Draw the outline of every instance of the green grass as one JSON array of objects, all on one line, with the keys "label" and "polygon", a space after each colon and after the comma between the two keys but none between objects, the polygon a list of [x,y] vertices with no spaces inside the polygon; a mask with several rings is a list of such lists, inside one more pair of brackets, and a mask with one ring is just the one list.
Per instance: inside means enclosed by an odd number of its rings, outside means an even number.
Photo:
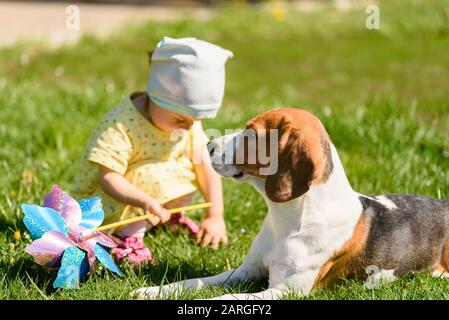
[{"label": "green grass", "polygon": [[[227,83],[224,104],[217,118],[206,122],[204,127],[221,129],[242,127],[247,120],[265,110],[281,106],[293,106],[307,109],[320,117],[333,139],[354,189],[362,193],[377,194],[397,192],[426,195],[449,199],[449,23],[449,0],[381,1],[381,30],[365,30],[364,25],[365,14],[363,10],[340,12],[329,9],[307,14],[289,13],[285,22],[276,22],[265,12],[222,7],[211,21],[183,21],[129,26],[104,40],[85,35],[78,44],[51,50],[41,43],[21,43],[0,52],[0,299],[128,299],[131,289],[187,278],[216,274],[241,263],[265,215],[266,207],[260,196],[249,187],[224,180],[226,213],[230,244],[216,252],[210,249],[200,249],[184,232],[177,236],[164,229],[157,229],[145,239],[157,258],[157,264],[134,271],[123,265],[125,277],[119,278],[99,267],[77,290],[54,290],[51,285],[56,275],[42,269],[22,250],[31,241],[25,235],[20,241],[13,238],[14,230],[24,231],[20,203],[40,203],[54,182],[69,190],[76,171],[75,163],[88,137],[103,114],[129,92],[144,89],[148,73],[146,50],[153,48],[162,36],[193,36],[216,43],[233,51],[236,57],[227,63]],[[347,281],[336,289],[315,291],[308,299],[449,299],[448,280],[436,279],[424,273],[406,276],[376,290],[369,290],[356,281]],[[205,298],[229,292],[215,287],[198,292],[186,292],[182,298]],[[268,285],[264,282],[242,284],[230,290],[234,292],[260,291]],[[196,212],[193,217],[199,221],[202,213]],[[292,293],[285,298],[300,298]]]}]

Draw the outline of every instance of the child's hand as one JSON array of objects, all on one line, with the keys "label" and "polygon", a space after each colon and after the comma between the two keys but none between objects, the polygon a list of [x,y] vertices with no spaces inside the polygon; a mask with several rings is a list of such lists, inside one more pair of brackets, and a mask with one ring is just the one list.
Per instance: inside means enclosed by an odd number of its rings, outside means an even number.
[{"label": "child's hand", "polygon": [[105,193],[117,200],[136,207],[140,207],[146,211],[156,215],[148,220],[152,225],[156,225],[160,222],[165,222],[169,220],[170,214],[167,209],[163,208],[156,200],[149,196],[144,192],[133,185],[122,175],[104,166],[100,166],[99,169],[100,184]]},{"label": "child's hand", "polygon": [[143,209],[155,215],[147,220],[153,225],[156,225],[161,222],[163,223],[169,220],[170,218],[170,213],[167,209],[163,207],[154,199],[150,197],[148,197],[145,201],[143,205]]},{"label": "child's hand", "polygon": [[217,250],[220,242],[226,245],[228,241],[225,222],[222,217],[206,217],[199,226],[199,230],[196,237],[196,241],[198,244],[201,243],[201,247],[204,247],[211,244],[212,249]]}]

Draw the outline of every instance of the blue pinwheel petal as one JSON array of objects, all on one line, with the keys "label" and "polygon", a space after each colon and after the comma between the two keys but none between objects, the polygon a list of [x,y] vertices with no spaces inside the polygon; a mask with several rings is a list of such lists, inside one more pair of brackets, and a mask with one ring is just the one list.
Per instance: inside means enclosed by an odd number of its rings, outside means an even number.
[{"label": "blue pinwheel petal", "polygon": [[119,275],[120,276],[122,276],[122,273],[113,260],[110,256],[107,250],[102,247],[101,245],[97,244],[96,244],[94,248],[94,252],[96,257],[100,263],[113,272]]},{"label": "blue pinwheel petal", "polygon": [[76,246],[72,246],[65,250],[61,262],[61,266],[58,272],[57,277],[54,282],[53,285],[54,288],[63,288],[68,289],[79,288],[79,283],[88,272],[89,270],[89,264],[87,258],[87,254]]},{"label": "blue pinwheel petal", "polygon": [[21,207],[25,215],[23,220],[33,240],[40,238],[48,231],[57,231],[67,236],[68,236],[68,228],[63,218],[54,210],[50,208],[45,207],[41,207],[37,205],[22,204]]},{"label": "blue pinwheel petal", "polygon": [[80,206],[82,211],[82,216],[81,220],[80,225],[85,227],[91,229],[95,228],[101,225],[104,219],[104,212],[102,208],[101,197],[93,197],[91,198],[83,199],[79,201]]}]

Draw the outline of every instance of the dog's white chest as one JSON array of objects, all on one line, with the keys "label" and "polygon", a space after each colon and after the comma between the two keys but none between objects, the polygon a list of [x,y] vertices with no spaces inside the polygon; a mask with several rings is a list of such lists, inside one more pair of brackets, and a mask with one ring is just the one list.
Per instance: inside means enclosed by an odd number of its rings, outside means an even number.
[{"label": "dog's white chest", "polygon": [[[268,239],[262,239],[265,244],[262,261],[264,266],[267,270],[271,270],[275,266],[285,265],[286,266],[294,266],[297,259],[298,250],[301,246],[301,239],[299,236],[301,229],[301,219],[296,215],[289,214],[286,212],[278,212],[274,211],[270,208],[263,227],[265,230],[260,234]],[[282,215],[283,219],[279,219],[279,215]]]}]

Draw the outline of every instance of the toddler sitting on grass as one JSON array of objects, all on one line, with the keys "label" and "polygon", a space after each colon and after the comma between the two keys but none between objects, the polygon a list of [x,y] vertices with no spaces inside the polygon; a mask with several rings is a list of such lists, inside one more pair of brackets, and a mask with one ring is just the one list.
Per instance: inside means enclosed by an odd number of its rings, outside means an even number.
[{"label": "toddler sitting on grass", "polygon": [[[228,58],[232,58],[232,52],[210,43],[192,38],[175,39],[164,37],[150,57],[152,66],[146,92],[137,92],[126,97],[105,116],[89,140],[82,156],[73,192],[78,198],[97,195],[102,198],[106,224],[112,223],[151,212],[155,216],[147,221],[137,222],[112,231],[114,235],[124,241],[113,252],[117,260],[125,259],[134,265],[151,262],[153,258],[150,250],[144,246],[143,238],[146,231],[157,224],[167,222],[180,224],[196,235],[196,241],[203,246],[211,245],[215,249],[222,243],[227,243],[226,227],[223,216],[223,201],[221,179],[211,166],[206,144],[208,140],[201,126],[201,120],[215,117],[221,105],[224,92],[225,78],[224,66]],[[199,227],[182,213],[171,216],[167,209],[187,205],[199,188],[205,200],[212,203]]]}]

